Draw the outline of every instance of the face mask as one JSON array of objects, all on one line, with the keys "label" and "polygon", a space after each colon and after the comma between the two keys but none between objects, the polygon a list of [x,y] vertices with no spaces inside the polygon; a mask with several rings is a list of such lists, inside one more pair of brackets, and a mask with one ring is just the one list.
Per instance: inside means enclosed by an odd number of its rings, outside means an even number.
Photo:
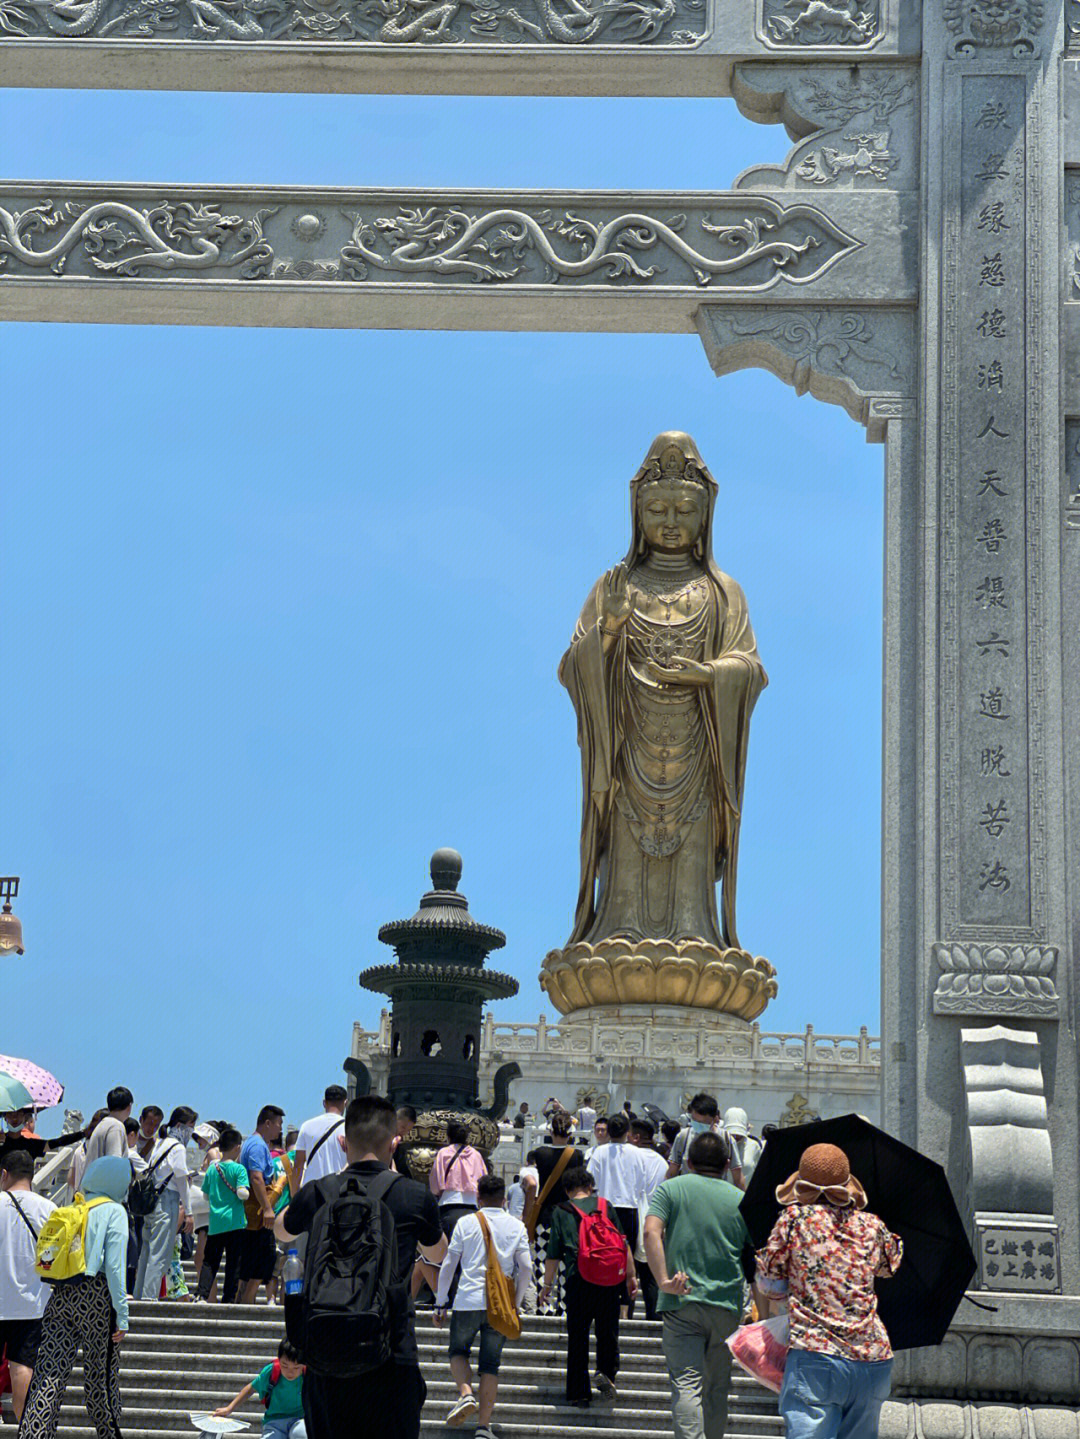
[{"label": "face mask", "polygon": [[711,1123],[696,1120],[692,1120],[690,1126],[691,1132],[695,1135],[711,1132],[712,1128]]},{"label": "face mask", "polygon": [[177,1125],[174,1131],[175,1135],[183,1144],[187,1145],[193,1137],[193,1127],[188,1125]]}]

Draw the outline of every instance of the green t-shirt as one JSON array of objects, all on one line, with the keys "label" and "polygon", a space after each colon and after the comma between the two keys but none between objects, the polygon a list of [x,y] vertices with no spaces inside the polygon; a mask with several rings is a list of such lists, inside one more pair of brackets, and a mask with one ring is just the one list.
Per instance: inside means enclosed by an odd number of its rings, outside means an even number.
[{"label": "green t-shirt", "polygon": [[723,1180],[690,1173],[662,1182],[653,1194],[648,1215],[660,1218],[665,1226],[664,1245],[668,1274],[685,1271],[691,1289],[687,1297],[658,1294],[658,1310],[674,1310],[689,1302],[705,1303],[741,1312],[743,1281],[740,1256],[749,1236],[739,1208],[742,1192]]},{"label": "green t-shirt", "polygon": [[[577,1260],[580,1219],[576,1213],[569,1212],[561,1202],[551,1213],[551,1222],[546,1257],[562,1260],[567,1270],[575,1268]],[[598,1198],[594,1194],[572,1201],[573,1205],[586,1214],[594,1212],[598,1207]],[[607,1213],[610,1221],[620,1234],[624,1232],[617,1213],[612,1206],[608,1204]]]},{"label": "green t-shirt", "polygon": [[292,1380],[288,1380],[283,1375],[279,1376],[278,1382],[271,1387],[271,1376],[273,1365],[266,1365],[251,1382],[252,1387],[256,1394],[263,1399],[270,1393],[269,1403],[265,1411],[265,1418],[300,1418],[303,1414],[302,1400],[303,1374]]},{"label": "green t-shirt", "polygon": [[[274,1206],[275,1215],[282,1213],[291,1202],[292,1197],[290,1188],[287,1184]],[[285,1167],[280,1155],[272,1155],[274,1166],[274,1183],[285,1171]],[[288,1157],[292,1171],[295,1175],[295,1161],[296,1149],[288,1150]]]},{"label": "green t-shirt", "polygon": [[233,1191],[241,1186],[248,1187],[250,1182],[246,1168],[234,1161],[221,1161],[210,1165],[202,1179],[202,1189],[209,1202],[209,1218],[208,1231],[211,1236],[247,1227],[243,1203]]}]

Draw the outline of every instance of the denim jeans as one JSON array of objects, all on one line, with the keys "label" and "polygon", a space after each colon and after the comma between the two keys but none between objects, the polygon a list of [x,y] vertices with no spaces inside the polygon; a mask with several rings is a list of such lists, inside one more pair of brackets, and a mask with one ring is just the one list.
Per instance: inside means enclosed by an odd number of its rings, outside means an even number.
[{"label": "denim jeans", "polygon": [[787,1355],[779,1403],[780,1414],[784,1418],[786,1439],[877,1439],[882,1404],[890,1393],[892,1361],[860,1362],[833,1355],[790,1348]]},{"label": "denim jeans", "polygon": [[489,1325],[486,1308],[478,1310],[453,1310],[451,1316],[448,1352],[450,1358],[459,1356],[469,1360],[473,1343],[479,1336],[479,1347],[477,1369],[480,1375],[496,1376],[499,1371],[505,1337]]},{"label": "denim jeans", "polygon": [[307,1433],[304,1419],[299,1416],[277,1416],[269,1419],[264,1416],[262,1427],[262,1439],[307,1439]]}]

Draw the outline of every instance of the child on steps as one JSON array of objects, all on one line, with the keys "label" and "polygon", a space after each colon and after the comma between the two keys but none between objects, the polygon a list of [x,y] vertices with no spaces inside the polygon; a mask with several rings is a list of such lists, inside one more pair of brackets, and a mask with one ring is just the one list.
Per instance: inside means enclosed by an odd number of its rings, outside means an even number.
[{"label": "child on steps", "polygon": [[298,1351],[285,1339],[279,1344],[277,1362],[268,1365],[226,1405],[214,1411],[214,1417],[227,1418],[253,1395],[260,1396],[265,1406],[262,1428],[263,1439],[307,1439],[302,1402],[304,1367],[300,1360]]}]

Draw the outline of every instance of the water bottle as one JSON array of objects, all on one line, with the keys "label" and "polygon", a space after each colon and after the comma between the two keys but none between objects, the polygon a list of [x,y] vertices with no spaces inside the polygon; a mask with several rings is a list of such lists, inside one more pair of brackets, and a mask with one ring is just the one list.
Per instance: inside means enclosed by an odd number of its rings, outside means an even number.
[{"label": "water bottle", "polygon": [[303,1288],[303,1267],[296,1248],[290,1248],[287,1252],[287,1256],[283,1271],[284,1289],[286,1297],[301,1295]]}]

